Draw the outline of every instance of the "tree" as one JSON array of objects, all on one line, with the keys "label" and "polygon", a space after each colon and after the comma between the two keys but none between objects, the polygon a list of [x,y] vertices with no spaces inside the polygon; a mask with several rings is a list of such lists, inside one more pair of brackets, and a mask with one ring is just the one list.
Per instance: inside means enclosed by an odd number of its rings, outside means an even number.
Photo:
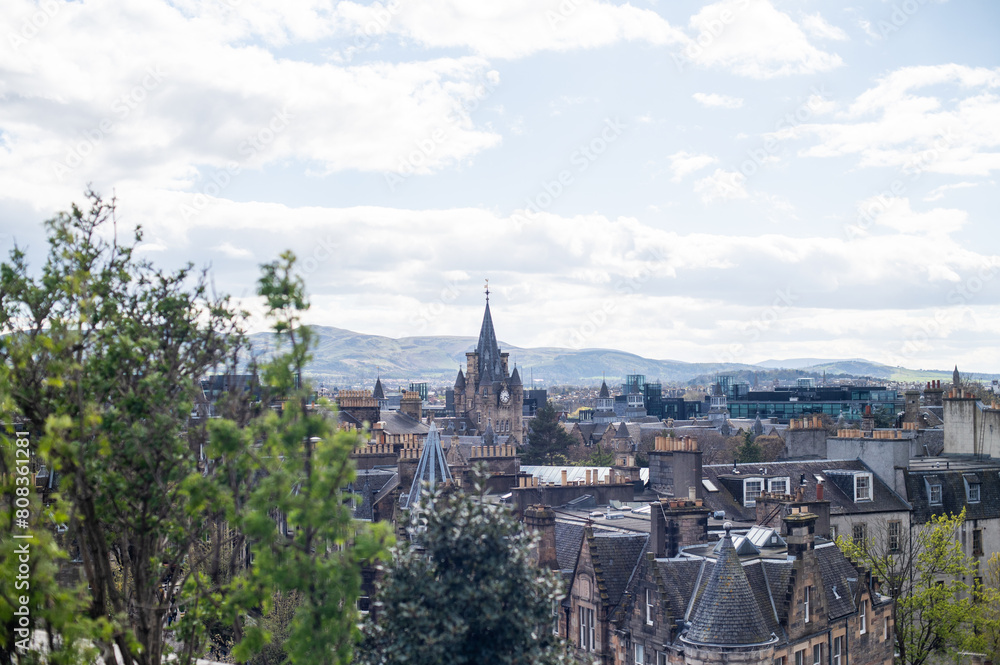
[{"label": "tree", "polygon": [[[211,297],[205,275],[193,273],[190,266],[174,272],[160,271],[134,255],[142,233],[137,229],[128,243],[118,242],[114,205],[88,191],[89,208],[62,213],[47,222],[49,252],[39,275],[31,274],[23,249],[15,248],[0,269],[0,358],[9,392],[3,419],[27,422],[39,462],[56,471],[61,481],[45,512],[33,513],[35,536],[58,526],[68,528],[66,544],[79,550],[83,578],[88,585],[82,622],[74,621],[78,603],[54,586],[45,586],[41,606],[54,609],[69,601],[70,616],[46,616],[45,627],[65,641],[82,627],[109,665],[115,662],[113,647],[117,647],[127,663],[158,664],[164,652],[163,625],[173,592],[183,583],[182,565],[204,534],[205,522],[195,499],[207,482],[200,472],[198,451],[191,444],[186,431],[197,379],[221,361],[239,332],[240,319],[224,298]],[[60,553],[38,551],[50,566],[59,566]]]},{"label": "tree", "polygon": [[553,607],[561,595],[561,583],[556,572],[538,569],[529,549],[534,539],[503,506],[485,502],[482,474],[475,482],[476,495],[468,495],[453,487],[438,487],[424,499],[414,513],[411,532],[416,540],[401,545],[387,569],[385,581],[378,593],[379,618],[365,627],[366,637],[358,656],[362,665],[477,665],[481,663],[510,664],[548,664],[572,662],[562,640],[552,632]]},{"label": "tree", "polygon": [[530,429],[527,443],[522,453],[522,460],[527,464],[553,464],[560,458],[565,459],[568,448],[573,444],[573,439],[559,423],[558,414],[551,399],[542,407],[538,409],[535,416],[529,423]]},{"label": "tree", "polygon": [[[385,524],[367,526],[352,520],[351,497],[343,490],[356,476],[349,455],[362,440],[358,432],[338,430],[336,417],[323,402],[313,409],[310,403],[311,388],[301,378],[309,359],[313,336],[309,328],[299,324],[301,313],[308,309],[303,282],[294,272],[295,256],[287,251],[279,261],[264,265],[257,293],[265,298],[267,315],[277,336],[278,354],[264,368],[264,383],[280,406],[252,422],[249,428],[260,449],[253,455],[259,462],[254,471],[257,480],[242,513],[234,506],[233,517],[253,541],[254,563],[250,584],[261,592],[268,606],[275,592],[299,599],[282,647],[290,663],[348,664],[360,634],[357,627],[360,617],[356,605],[361,585],[361,566],[374,562],[385,553],[392,536]],[[222,456],[243,453],[239,442],[243,436],[234,423],[220,423],[214,427],[212,453]],[[271,637],[259,624],[249,628],[234,654],[242,661],[261,650]]]},{"label": "tree", "polygon": [[605,450],[599,442],[585,461],[579,464],[579,466],[595,466],[602,467],[615,465],[616,457],[614,450]]},{"label": "tree", "polygon": [[900,662],[906,665],[922,665],[934,653],[953,653],[977,648],[979,639],[972,629],[978,619],[979,606],[974,602],[973,589],[962,577],[974,574],[975,560],[963,554],[959,533],[965,520],[965,509],[958,515],[945,514],[933,516],[927,524],[914,526],[910,532],[903,531],[899,522],[884,522],[869,525],[867,538],[859,542],[845,536],[837,537],[837,544],[847,557],[868,569],[882,584],[882,591],[893,597],[896,646]]},{"label": "tree", "polygon": [[734,461],[738,463],[758,463],[763,461],[763,453],[759,445],[755,444],[751,431],[744,432],[743,443],[736,449]]}]

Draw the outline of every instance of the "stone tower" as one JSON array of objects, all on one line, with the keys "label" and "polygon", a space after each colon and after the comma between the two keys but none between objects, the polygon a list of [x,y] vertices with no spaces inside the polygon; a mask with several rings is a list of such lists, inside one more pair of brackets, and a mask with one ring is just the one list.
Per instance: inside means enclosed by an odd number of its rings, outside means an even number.
[{"label": "stone tower", "polygon": [[484,432],[490,425],[497,436],[509,436],[512,442],[520,445],[522,440],[523,385],[516,366],[511,373],[508,367],[509,354],[500,352],[494,328],[487,291],[486,306],[476,350],[466,354],[467,364],[465,374],[460,369],[454,386],[456,412],[470,420],[478,433]]}]

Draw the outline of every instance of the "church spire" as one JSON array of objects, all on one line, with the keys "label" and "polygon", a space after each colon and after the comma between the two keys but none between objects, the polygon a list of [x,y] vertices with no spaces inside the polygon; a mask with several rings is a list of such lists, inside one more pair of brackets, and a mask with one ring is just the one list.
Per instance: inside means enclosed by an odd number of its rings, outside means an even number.
[{"label": "church spire", "polygon": [[489,292],[487,283],[486,295],[487,299],[482,325],[476,351],[478,355],[479,369],[479,383],[490,382],[504,378],[501,361],[500,352],[497,341],[488,300]]}]

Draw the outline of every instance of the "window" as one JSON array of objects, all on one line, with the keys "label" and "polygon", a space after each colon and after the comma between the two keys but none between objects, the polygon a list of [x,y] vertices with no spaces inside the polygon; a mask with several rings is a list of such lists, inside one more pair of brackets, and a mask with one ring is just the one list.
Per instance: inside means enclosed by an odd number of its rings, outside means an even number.
[{"label": "window", "polygon": [[804,658],[805,650],[800,650],[795,652],[795,665],[805,665]]},{"label": "window", "polygon": [[865,523],[861,522],[862,523],[854,523],[852,530],[852,538],[857,543],[864,543],[867,539],[867,527]]},{"label": "window", "polygon": [[864,635],[867,631],[867,612],[868,600],[862,600],[860,605],[859,612],[859,635]]},{"label": "window", "polygon": [[668,665],[667,653],[662,652],[657,652],[657,665]]},{"label": "window", "polygon": [[653,595],[651,590],[647,588],[645,592],[646,599],[645,610],[645,620],[647,625],[653,625]]},{"label": "window", "polygon": [[822,665],[822,644],[817,644],[813,646],[813,665]]},{"label": "window", "polygon": [[842,648],[843,636],[838,636],[833,639],[833,665],[841,665]]},{"label": "window", "polygon": [[830,540],[835,541],[837,537],[838,533],[837,526],[835,525],[830,525]]},{"label": "window", "polygon": [[744,505],[748,507],[756,505],[756,498],[760,496],[763,490],[763,479],[748,479],[744,481]]},{"label": "window", "polygon": [[981,485],[978,483],[970,483],[968,486],[968,502],[972,503],[976,503],[980,501],[980,491]]},{"label": "window", "polygon": [[890,633],[889,628],[889,617],[887,616],[883,618],[883,641],[888,641]]},{"label": "window", "polygon": [[855,501],[870,501],[871,499],[872,474],[856,474],[854,478],[855,484]]},{"label": "window", "polygon": [[804,588],[803,605],[803,611],[804,623],[810,623],[810,601],[812,586],[807,586]]},{"label": "window", "polygon": [[939,484],[931,484],[929,492],[929,503],[932,505],[942,505],[942,486]]},{"label": "window", "polygon": [[890,552],[898,552],[900,548],[901,522],[895,521],[890,521],[887,526],[888,546]]},{"label": "window", "polygon": [[644,645],[640,644],[634,644],[634,653],[635,657],[634,660],[635,665],[644,665],[645,661],[644,656]]},{"label": "window", "polygon": [[773,493],[788,494],[788,486],[789,482],[788,478],[776,478],[769,481],[769,491]]},{"label": "window", "polygon": [[974,529],[972,533],[972,542],[973,556],[979,557],[983,556],[983,546],[982,529]]},{"label": "window", "polygon": [[579,607],[579,622],[580,638],[579,642],[580,648],[586,651],[595,651],[595,641],[594,610],[589,608]]},{"label": "window", "polygon": [[559,636],[560,604],[558,600],[553,600],[551,605],[552,609],[552,633]]},{"label": "window", "polygon": [[785,665],[785,658],[784,656],[780,656],[774,659],[774,664],[772,665]]}]

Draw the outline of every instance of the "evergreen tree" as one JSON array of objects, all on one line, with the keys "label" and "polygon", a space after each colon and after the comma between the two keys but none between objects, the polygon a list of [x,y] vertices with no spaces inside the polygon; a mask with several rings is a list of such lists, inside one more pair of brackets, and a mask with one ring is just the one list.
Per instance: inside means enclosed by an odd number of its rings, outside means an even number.
[{"label": "evergreen tree", "polygon": [[561,595],[561,581],[555,572],[538,569],[529,549],[533,538],[503,506],[484,502],[482,477],[477,482],[478,496],[464,494],[452,487],[439,487],[421,502],[411,526],[415,541],[402,544],[387,570],[385,581],[378,593],[378,619],[366,627],[366,639],[358,653],[362,665],[479,665],[485,663],[500,665],[543,665],[572,662],[563,641],[553,633],[553,608]]},{"label": "evergreen tree", "polygon": [[538,409],[535,416],[529,423],[530,430],[527,443],[521,454],[523,464],[554,464],[565,461],[568,449],[573,443],[573,439],[559,423],[558,414],[550,399],[546,405]]}]

